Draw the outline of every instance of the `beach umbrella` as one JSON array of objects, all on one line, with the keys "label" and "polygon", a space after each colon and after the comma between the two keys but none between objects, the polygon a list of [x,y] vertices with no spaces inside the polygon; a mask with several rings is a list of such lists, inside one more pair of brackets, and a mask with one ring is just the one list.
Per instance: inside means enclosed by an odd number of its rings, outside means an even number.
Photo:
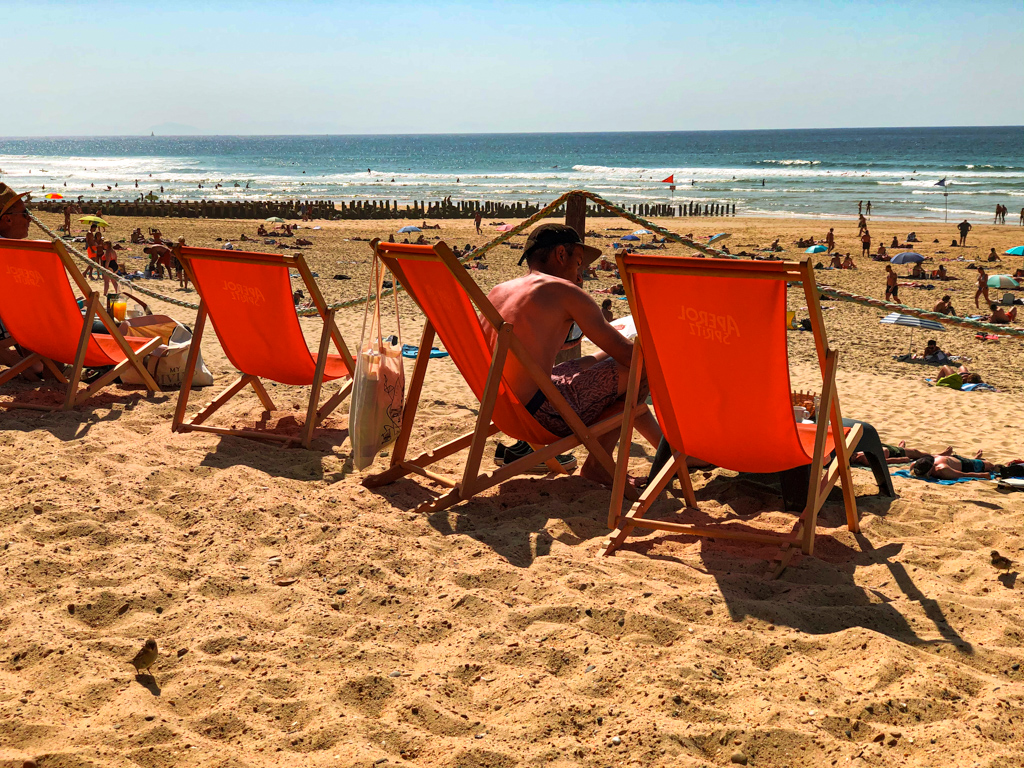
[{"label": "beach umbrella", "polygon": [[1007,255],[1024,256],[1024,245],[1018,246],[1008,249],[1005,253]]},{"label": "beach umbrella", "polygon": [[710,236],[708,241],[708,245],[727,239],[731,237],[731,233],[722,232]]},{"label": "beach umbrella", "polygon": [[940,331],[944,332],[946,329],[938,322],[909,315],[894,312],[881,319],[879,323],[884,324],[899,325],[906,326],[911,328],[910,337],[910,352],[912,349],[913,329],[918,328],[924,330]]},{"label": "beach umbrella", "polygon": [[108,226],[108,222],[97,216],[93,215],[88,215],[81,217],[78,221],[81,223],[95,223],[100,226],[104,227]]},{"label": "beach umbrella", "polygon": [[827,247],[822,245],[815,245],[806,249],[805,253],[812,254],[822,253],[827,251]]},{"label": "beach umbrella", "polygon": [[911,251],[900,253],[892,257],[889,261],[893,264],[918,263],[922,262],[924,259],[923,255]]},{"label": "beach umbrella", "polygon": [[639,241],[642,239],[638,236],[633,234],[629,234],[621,237],[620,239],[624,241]]},{"label": "beach umbrella", "polygon": [[654,233],[647,229],[640,229],[631,233],[634,235],[642,236],[643,235],[651,235]]},{"label": "beach umbrella", "polygon": [[282,218],[274,216],[276,217],[270,217],[264,220],[269,223],[285,223],[285,220]]},{"label": "beach umbrella", "polygon": [[495,229],[500,232],[509,232],[513,230],[515,226],[508,224],[503,225],[499,226]]},{"label": "beach umbrella", "polygon": [[63,195],[56,193],[50,193],[45,196],[45,199],[56,200],[63,199]]},{"label": "beach umbrella", "polygon": [[418,227],[413,225],[408,225],[401,228],[397,231],[399,234],[403,234],[417,232],[423,231]]},{"label": "beach umbrella", "polygon": [[987,280],[987,286],[993,288],[1005,289],[1020,288],[1019,284],[1015,279],[1008,275],[990,275]]}]

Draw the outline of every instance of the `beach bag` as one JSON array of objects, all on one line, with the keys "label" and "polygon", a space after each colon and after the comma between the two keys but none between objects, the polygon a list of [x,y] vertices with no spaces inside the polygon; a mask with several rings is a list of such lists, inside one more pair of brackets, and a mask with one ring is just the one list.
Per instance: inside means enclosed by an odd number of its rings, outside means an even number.
[{"label": "beach bag", "polygon": [[379,258],[375,256],[365,308],[362,334],[356,356],[352,399],[349,416],[353,464],[356,470],[362,470],[371,465],[381,450],[396,440],[401,430],[405,381],[398,307],[397,290],[393,290],[397,335],[384,339],[381,325],[382,286],[385,269]]},{"label": "beach bag", "polygon": [[[191,347],[192,333],[188,327],[165,315],[150,315],[126,320],[120,327],[122,335],[146,338],[160,337],[162,343],[143,359],[143,363],[161,389],[180,389],[184,381],[188,355]],[[192,386],[198,388],[212,385],[215,379],[204,363],[200,352],[197,359]],[[128,368],[120,377],[121,382],[127,384],[144,384],[134,368]]]}]

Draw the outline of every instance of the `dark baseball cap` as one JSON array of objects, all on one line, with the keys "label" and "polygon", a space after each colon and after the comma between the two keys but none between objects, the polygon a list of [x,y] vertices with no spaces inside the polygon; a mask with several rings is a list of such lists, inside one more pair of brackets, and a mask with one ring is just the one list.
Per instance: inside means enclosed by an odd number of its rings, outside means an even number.
[{"label": "dark baseball cap", "polygon": [[588,265],[602,255],[600,249],[585,245],[575,229],[567,225],[554,223],[548,223],[536,227],[529,235],[519,262],[520,266],[534,249],[545,249],[559,245],[574,244],[579,244],[584,251],[583,262],[584,266]]}]

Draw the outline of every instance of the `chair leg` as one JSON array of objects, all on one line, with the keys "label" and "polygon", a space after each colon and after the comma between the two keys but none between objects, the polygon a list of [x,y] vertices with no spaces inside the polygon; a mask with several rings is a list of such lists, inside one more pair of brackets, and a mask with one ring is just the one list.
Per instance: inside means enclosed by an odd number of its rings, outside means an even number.
[{"label": "chair leg", "polygon": [[634,526],[634,521],[638,520],[643,517],[671,481],[678,471],[678,465],[681,461],[685,468],[685,458],[677,453],[660,471],[654,479],[643,492],[627,514],[616,519],[616,527],[609,536],[602,551],[599,556],[606,556],[610,555],[623,544]]},{"label": "chair leg", "polygon": [[316,425],[316,416],[328,355],[329,346],[331,339],[330,333],[334,316],[335,310],[330,310],[322,332],[314,377],[311,387],[305,422],[301,434],[301,445],[308,450]]},{"label": "chair leg", "polygon": [[4,384],[32,366],[35,362],[40,361],[48,362],[52,366],[52,362],[37,353],[31,353],[6,370],[0,377],[0,385]]},{"label": "chair leg", "polygon": [[78,347],[76,353],[72,375],[68,383],[66,397],[60,410],[70,410],[74,405],[76,400],[78,387],[80,382],[86,354],[91,334],[93,319],[96,313],[99,297],[98,293],[92,292],[88,300],[86,312],[83,319],[83,325]]}]

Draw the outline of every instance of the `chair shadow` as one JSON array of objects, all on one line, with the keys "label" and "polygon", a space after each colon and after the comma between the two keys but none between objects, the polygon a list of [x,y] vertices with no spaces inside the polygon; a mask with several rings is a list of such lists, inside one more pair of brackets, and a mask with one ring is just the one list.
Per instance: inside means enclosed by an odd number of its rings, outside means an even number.
[{"label": "chair shadow", "polygon": [[[203,466],[221,469],[236,466],[247,466],[276,477],[307,481],[311,480],[340,479],[335,471],[330,478],[325,476],[323,466],[324,454],[332,454],[332,448],[341,445],[348,437],[348,431],[317,428],[309,450],[296,443],[287,448],[277,441],[226,435],[221,437],[215,449],[204,457],[200,463]],[[298,434],[297,430],[288,429],[273,432],[287,435]],[[351,461],[347,456],[342,476],[351,470]]]},{"label": "chair shadow", "polygon": [[[83,404],[69,411],[46,411],[27,408],[4,408],[0,413],[6,412],[7,416],[0,416],[0,430],[30,432],[45,431],[64,442],[82,439],[88,435],[92,427],[100,423],[116,421],[126,413],[130,413],[142,404],[148,406],[166,403],[171,395],[162,392],[150,393],[140,392],[122,395],[100,393],[90,398]],[[28,404],[60,405],[64,399],[36,398],[19,400],[16,396],[13,401]],[[30,421],[20,418],[14,414],[34,416]],[[116,404],[123,405],[123,409],[114,410],[110,407]],[[97,412],[105,408],[111,409],[102,414]]]},{"label": "chair shadow", "polygon": [[[622,548],[649,557],[696,568],[691,562],[655,551],[672,542],[684,545],[700,542],[701,571],[715,578],[732,619],[738,622],[750,617],[810,634],[832,634],[860,626],[912,646],[949,645],[970,656],[975,648],[950,626],[938,602],[921,592],[903,565],[894,560],[904,546],[897,542],[877,548],[864,534],[845,534],[845,516],[840,489],[835,488],[819,515],[819,528],[815,543],[814,570],[800,567],[809,560],[795,561],[776,580],[770,577],[779,547],[722,539],[660,534],[653,538],[627,542]],[[890,604],[892,599],[857,584],[853,577],[858,566],[885,564],[905,597],[919,604],[942,639],[926,640],[919,636],[906,617]],[[782,509],[778,491],[745,475],[735,478],[718,476],[695,493],[699,502],[713,498],[724,504],[734,499],[750,499],[752,493],[775,498],[769,509]],[[652,508],[647,517],[677,519],[689,523],[729,522],[731,528],[764,533],[764,529],[743,524],[748,515],[731,512],[724,516],[711,517],[701,510],[687,509],[673,494],[667,502],[663,496]],[[895,499],[879,496],[857,498],[859,511],[883,516]],[[856,547],[840,540],[852,536]],[[834,535],[821,529],[830,527],[840,532]]]}]

